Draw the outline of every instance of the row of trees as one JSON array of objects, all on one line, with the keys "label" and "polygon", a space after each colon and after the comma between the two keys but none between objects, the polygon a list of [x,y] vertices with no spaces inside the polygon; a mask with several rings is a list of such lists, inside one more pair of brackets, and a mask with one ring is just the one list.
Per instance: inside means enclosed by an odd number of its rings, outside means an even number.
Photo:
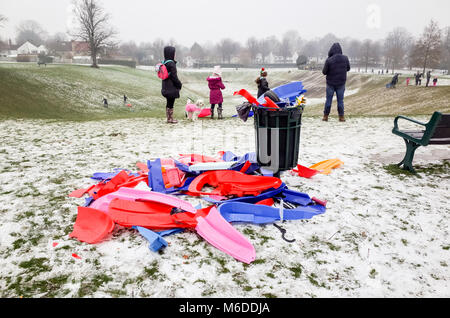
[{"label": "row of trees", "polygon": [[[222,39],[218,42],[194,43],[190,48],[176,43],[175,39],[165,40],[159,38],[151,42],[143,42],[138,45],[133,41],[122,43],[114,41],[117,32],[110,26],[108,13],[98,4],[98,0],[79,0],[75,2],[74,13],[76,28],[68,33],[71,37],[88,42],[90,47],[93,61],[93,66],[97,66],[96,59],[99,53],[124,55],[132,57],[140,64],[153,64],[163,59],[162,55],[164,46],[169,45],[177,46],[177,59],[182,62],[185,56],[189,56],[201,63],[231,63],[234,57],[242,64],[252,64],[258,62],[267,63],[270,53],[279,56],[285,64],[296,52],[299,56],[298,63],[314,63],[321,64],[327,56],[329,49],[333,43],[340,42],[345,52],[355,66],[361,67],[367,71],[369,67],[380,66],[393,70],[403,67],[410,67],[437,68],[450,70],[450,26],[440,30],[439,25],[433,20],[426,26],[422,34],[416,38],[404,28],[398,27],[388,33],[385,39],[376,41],[369,39],[360,40],[349,38],[339,38],[330,33],[320,38],[309,40],[303,39],[298,31],[290,30],[280,37],[272,36],[262,38],[250,37],[244,44],[229,38]],[[36,45],[45,44],[50,50],[60,41],[65,40],[67,36],[61,33],[50,36],[36,21],[23,21],[17,28],[16,43],[22,43],[28,40]],[[0,27],[7,19],[0,15]]]},{"label": "row of trees", "polygon": [[[189,55],[194,59],[202,63],[231,62],[232,57],[237,57],[241,64],[254,64],[259,55],[261,63],[267,63],[268,56],[272,53],[281,57],[285,62],[296,53],[300,56],[298,61],[321,63],[328,55],[328,51],[333,43],[339,42],[350,59],[353,65],[362,68],[367,72],[370,67],[382,67],[393,70],[405,67],[422,67],[424,72],[426,68],[438,68],[450,70],[450,26],[440,30],[438,23],[432,20],[424,29],[422,34],[416,38],[404,28],[398,27],[388,33],[385,39],[376,41],[369,39],[360,40],[349,38],[339,38],[330,33],[320,38],[309,40],[304,40],[297,31],[286,32],[280,39],[275,36],[258,39],[251,36],[244,45],[229,38],[223,39],[215,44],[209,42],[203,44],[195,43],[189,48],[177,44],[173,39],[166,42],[161,39],[138,45],[134,42],[123,43],[116,49],[123,54],[132,56],[140,63],[146,63],[151,64],[162,59],[162,48],[168,44],[177,45],[178,59],[182,61],[182,57]],[[153,59],[148,57],[153,55]]]}]

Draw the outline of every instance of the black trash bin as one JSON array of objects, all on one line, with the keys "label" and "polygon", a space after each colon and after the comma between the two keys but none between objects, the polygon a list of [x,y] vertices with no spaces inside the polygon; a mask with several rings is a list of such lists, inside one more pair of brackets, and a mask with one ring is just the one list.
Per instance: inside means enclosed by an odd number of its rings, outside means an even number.
[{"label": "black trash bin", "polygon": [[279,177],[281,171],[291,170],[297,166],[299,153],[301,123],[303,107],[287,107],[278,109],[253,106],[254,115],[254,119],[256,142],[256,153],[258,162],[261,166],[273,171],[274,175]]}]

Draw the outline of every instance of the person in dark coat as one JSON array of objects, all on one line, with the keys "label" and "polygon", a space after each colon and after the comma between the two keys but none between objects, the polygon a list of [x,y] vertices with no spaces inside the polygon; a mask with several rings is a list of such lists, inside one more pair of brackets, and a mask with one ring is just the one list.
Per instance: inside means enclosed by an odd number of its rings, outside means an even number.
[{"label": "person in dark coat", "polygon": [[109,107],[108,102],[106,98],[106,96],[103,100],[103,104],[105,108],[108,108]]},{"label": "person in dark coat", "polygon": [[170,76],[165,80],[163,80],[161,94],[166,98],[167,102],[166,107],[166,111],[167,123],[171,123],[175,124],[178,122],[173,118],[174,108],[174,104],[176,99],[180,98],[180,93],[179,93],[182,88],[182,84],[177,75],[177,70],[175,58],[175,54],[176,50],[175,47],[169,46],[164,48],[164,63]]},{"label": "person in dark coat", "polygon": [[399,74],[397,72],[397,75],[396,73],[392,79],[391,84],[391,88],[396,88],[397,83],[398,83]]},{"label": "person in dark coat", "polygon": [[326,100],[323,121],[328,121],[328,117],[330,113],[333,98],[335,91],[337,95],[339,119],[341,122],[345,122],[344,100],[345,86],[347,78],[347,74],[350,70],[350,63],[348,57],[342,54],[342,49],[339,43],[334,43],[330,49],[328,54],[328,58],[324,64],[323,73],[326,77],[327,88],[326,89]]},{"label": "person in dark coat", "polygon": [[431,71],[429,71],[428,70],[427,75],[426,87],[428,87],[431,79]]},{"label": "person in dark coat", "polygon": [[258,89],[257,98],[258,98],[270,90],[269,85],[267,79],[268,74],[264,67],[263,69],[262,67],[260,74],[260,78],[259,76],[256,81]]}]

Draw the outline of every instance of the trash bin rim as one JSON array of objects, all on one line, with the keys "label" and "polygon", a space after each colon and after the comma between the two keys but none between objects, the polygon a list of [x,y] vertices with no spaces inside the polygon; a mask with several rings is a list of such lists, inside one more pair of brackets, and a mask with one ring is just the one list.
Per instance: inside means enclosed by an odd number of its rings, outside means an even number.
[{"label": "trash bin rim", "polygon": [[253,106],[253,111],[258,110],[262,110],[276,112],[292,112],[297,110],[301,111],[302,109],[299,107],[291,107],[279,108],[275,108],[259,106]]}]

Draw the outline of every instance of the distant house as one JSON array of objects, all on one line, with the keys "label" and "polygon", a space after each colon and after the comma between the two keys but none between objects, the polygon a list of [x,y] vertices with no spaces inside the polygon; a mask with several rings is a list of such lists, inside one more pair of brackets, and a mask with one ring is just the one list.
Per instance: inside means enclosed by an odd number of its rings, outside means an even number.
[{"label": "distant house", "polygon": [[47,55],[48,54],[48,50],[44,45],[40,45],[38,48],[38,53],[41,54]]},{"label": "distant house", "polygon": [[71,43],[71,50],[73,54],[73,55],[82,56],[86,56],[90,55],[90,49],[89,44],[88,42],[80,41],[75,41],[73,40],[69,43]]},{"label": "distant house", "polygon": [[9,40],[8,43],[4,42],[0,42],[0,57],[16,57],[17,55],[17,50],[19,47],[19,45],[13,45],[11,42],[11,40]]},{"label": "distant house", "polygon": [[39,50],[38,47],[37,47],[28,41],[23,44],[17,49],[17,54],[20,55],[32,55],[39,54]]}]

